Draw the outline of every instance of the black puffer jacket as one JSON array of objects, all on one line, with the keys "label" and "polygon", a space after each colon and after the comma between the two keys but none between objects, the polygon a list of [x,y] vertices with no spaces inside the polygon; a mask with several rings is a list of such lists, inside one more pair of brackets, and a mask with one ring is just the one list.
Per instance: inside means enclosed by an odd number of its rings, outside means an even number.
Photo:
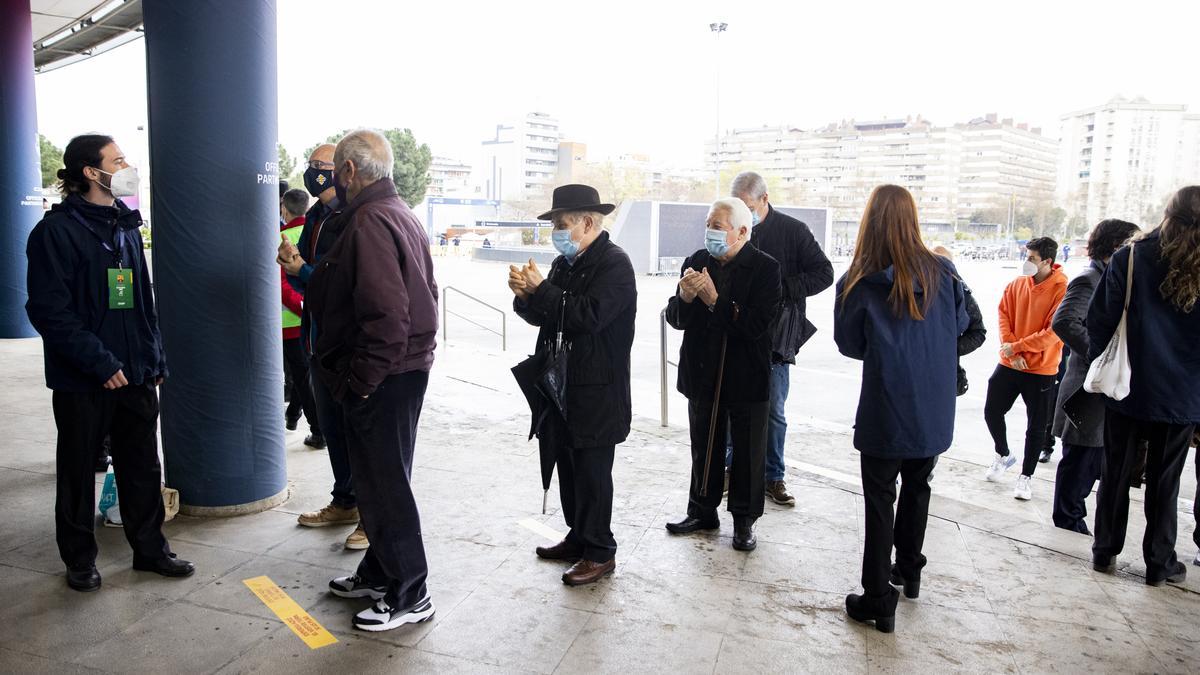
[{"label": "black puffer jacket", "polygon": [[564,342],[569,344],[567,375],[567,417],[572,446],[578,448],[598,447],[619,444],[627,438],[631,423],[630,356],[634,335],[637,293],[633,266],[626,253],[611,241],[608,232],[603,232],[571,265],[562,255],[555,259],[548,275],[528,300],[514,299],[514,311],[527,322],[540,328],[535,349],[540,352],[548,349],[555,339],[562,307]]}]

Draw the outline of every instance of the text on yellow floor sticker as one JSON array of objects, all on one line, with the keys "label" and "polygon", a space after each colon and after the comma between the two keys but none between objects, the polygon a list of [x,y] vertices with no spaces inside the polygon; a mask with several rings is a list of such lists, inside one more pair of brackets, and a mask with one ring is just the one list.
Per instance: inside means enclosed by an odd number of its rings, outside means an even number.
[{"label": "text on yellow floor sticker", "polygon": [[244,584],[283,622],[313,650],[339,641],[306,612],[266,575],[244,580]]}]

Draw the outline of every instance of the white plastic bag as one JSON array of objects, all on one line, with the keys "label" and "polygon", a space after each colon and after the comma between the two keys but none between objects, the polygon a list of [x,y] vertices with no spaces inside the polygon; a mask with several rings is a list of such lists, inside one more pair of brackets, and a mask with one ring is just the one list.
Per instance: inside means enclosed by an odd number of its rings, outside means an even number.
[{"label": "white plastic bag", "polygon": [[1131,368],[1128,351],[1127,322],[1133,280],[1134,258],[1134,245],[1131,243],[1126,284],[1126,295],[1122,316],[1114,333],[1104,352],[1090,365],[1083,387],[1087,392],[1102,394],[1114,400],[1119,401],[1127,397],[1130,392]]}]

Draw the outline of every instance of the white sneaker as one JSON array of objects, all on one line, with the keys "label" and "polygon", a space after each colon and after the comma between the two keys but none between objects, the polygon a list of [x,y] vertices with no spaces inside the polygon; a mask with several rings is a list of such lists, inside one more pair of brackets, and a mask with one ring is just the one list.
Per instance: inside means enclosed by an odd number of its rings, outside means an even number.
[{"label": "white sneaker", "polygon": [[371,607],[358,613],[354,618],[353,623],[354,627],[364,631],[379,632],[393,629],[405,624],[414,624],[428,621],[433,617],[435,610],[429,597],[427,596],[411,608],[399,610],[391,608],[385,600],[380,599]]},{"label": "white sneaker", "polygon": [[1032,496],[1031,485],[1031,476],[1020,475],[1017,479],[1014,489],[1014,498],[1020,500],[1026,501],[1031,500]]},{"label": "white sneaker", "polygon": [[985,476],[986,480],[992,482],[998,482],[1003,474],[1016,463],[1016,457],[1011,455],[1004,457],[997,455]]},{"label": "white sneaker", "polygon": [[362,579],[356,575],[334,578],[329,583],[330,592],[338,597],[347,598],[370,598],[374,600],[381,600],[386,594],[386,586],[374,586],[364,583]]}]

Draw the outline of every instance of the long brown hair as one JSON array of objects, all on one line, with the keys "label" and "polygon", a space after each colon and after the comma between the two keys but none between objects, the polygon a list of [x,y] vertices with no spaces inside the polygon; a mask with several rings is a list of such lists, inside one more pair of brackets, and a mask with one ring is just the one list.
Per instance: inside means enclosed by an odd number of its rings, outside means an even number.
[{"label": "long brown hair", "polygon": [[[923,320],[937,293],[941,267],[935,256],[926,246],[921,237],[916,205],[912,196],[905,188],[894,185],[880,185],[873,190],[860,224],[854,256],[848,271],[842,297],[848,297],[851,291],[863,278],[886,269],[890,266],[894,268],[894,281],[888,297],[897,317],[906,311],[914,320]],[[918,305],[915,285],[919,285],[924,291],[924,302]]]},{"label": "long brown hair", "polygon": [[1165,217],[1159,229],[1162,257],[1168,268],[1167,274],[1159,289],[1163,297],[1183,313],[1191,313],[1200,298],[1200,185],[1181,188],[1173,197],[1165,210]]}]

